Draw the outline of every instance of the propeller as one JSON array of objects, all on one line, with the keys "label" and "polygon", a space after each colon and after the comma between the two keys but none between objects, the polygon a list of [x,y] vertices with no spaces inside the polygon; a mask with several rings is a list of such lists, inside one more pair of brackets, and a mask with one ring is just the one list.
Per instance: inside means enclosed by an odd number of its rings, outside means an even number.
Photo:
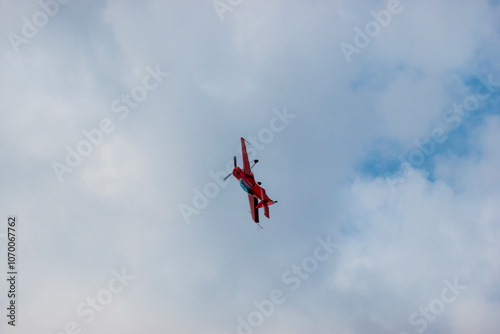
[{"label": "propeller", "polygon": [[[237,166],[237,158],[235,155],[233,158],[234,164],[235,169]],[[224,179],[224,181],[232,175],[232,173],[230,173],[225,177],[224,177],[223,181]]]}]

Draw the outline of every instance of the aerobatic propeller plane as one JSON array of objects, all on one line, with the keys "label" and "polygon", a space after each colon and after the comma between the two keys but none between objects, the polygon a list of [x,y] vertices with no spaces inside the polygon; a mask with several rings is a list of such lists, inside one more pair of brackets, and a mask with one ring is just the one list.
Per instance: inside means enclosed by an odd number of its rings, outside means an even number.
[{"label": "aerobatic propeller plane", "polygon": [[251,168],[249,161],[245,144],[245,139],[241,137],[241,143],[243,163],[243,169],[237,166],[237,159],[234,155],[234,168],[232,172],[223,179],[225,180],[232,175],[239,181],[241,187],[248,195],[251,215],[255,223],[259,224],[259,214],[258,209],[263,208],[264,210],[264,215],[269,219],[269,206],[278,202],[272,200],[268,197],[264,188],[260,186],[262,182],[256,182],[253,174],[251,170],[259,160],[254,160],[254,163]]}]

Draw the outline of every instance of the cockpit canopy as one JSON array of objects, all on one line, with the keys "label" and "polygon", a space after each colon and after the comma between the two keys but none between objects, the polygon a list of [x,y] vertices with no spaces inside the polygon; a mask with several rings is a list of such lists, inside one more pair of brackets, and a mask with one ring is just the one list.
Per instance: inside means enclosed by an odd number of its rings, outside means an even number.
[{"label": "cockpit canopy", "polygon": [[240,179],[239,183],[240,183],[241,188],[246,192],[251,195],[253,195],[252,191],[252,187],[245,181],[246,180]]}]

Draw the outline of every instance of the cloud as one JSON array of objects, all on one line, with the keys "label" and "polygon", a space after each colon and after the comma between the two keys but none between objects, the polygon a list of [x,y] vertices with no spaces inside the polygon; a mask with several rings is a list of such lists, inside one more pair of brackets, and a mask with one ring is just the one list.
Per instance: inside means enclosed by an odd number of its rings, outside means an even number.
[{"label": "cloud", "polygon": [[[496,95],[481,106],[433,155],[392,192],[384,178],[396,160],[442,123],[443,112],[472,93],[478,77],[498,76],[498,5],[486,0],[457,5],[450,0],[432,4],[401,0],[404,9],[348,63],[339,45],[353,42],[357,27],[364,28],[387,3],[379,1],[243,1],[221,21],[211,3],[150,1],[140,3],[119,1],[68,3],[15,54],[6,36],[10,32],[21,33],[23,16],[32,17],[40,5],[7,4],[1,22],[3,63],[0,67],[1,153],[3,157],[0,211],[20,217],[19,330],[26,332],[58,332],[74,320],[87,332],[237,333],[238,317],[248,316],[275,289],[288,289],[282,279],[283,273],[313,254],[317,238],[330,235],[339,245],[339,256],[322,264],[258,329],[263,333],[414,333],[418,327],[408,321],[422,307],[439,306],[446,279],[468,287],[433,320],[427,320],[428,332],[498,332],[499,325],[494,316],[498,302],[498,179],[500,122]],[[285,109],[296,117],[262,149],[255,148],[259,163],[253,170],[270,197],[279,201],[259,232],[249,216],[247,198],[232,179],[189,224],[185,224],[177,205],[192,201],[194,188],[202,188],[238,154],[238,138],[256,136],[272,122],[273,110]],[[115,129],[60,183],[50,164],[65,159],[67,146],[74,148],[85,136],[82,131],[97,128],[103,118],[112,118]],[[107,287],[113,271],[125,268],[136,279],[87,325],[75,312],[78,305]],[[148,66],[170,73],[123,121],[113,112],[112,103],[142,83]]]},{"label": "cloud", "polygon": [[[493,308],[497,307],[497,301],[490,296],[496,293],[495,283],[498,279],[499,262],[491,255],[499,251],[496,242],[500,232],[496,226],[500,217],[495,205],[499,198],[498,187],[494,186],[498,179],[493,171],[498,165],[498,152],[489,149],[498,133],[498,117],[493,117],[477,131],[473,140],[478,142],[477,150],[485,153],[475,162],[459,158],[441,158],[435,167],[441,171],[434,182],[429,181],[420,171],[395,193],[391,192],[383,179],[367,180],[358,179],[346,193],[350,207],[349,221],[344,222],[344,244],[339,266],[332,272],[329,286],[335,294],[340,293],[353,298],[358,297],[361,304],[370,311],[374,309],[373,302],[399,306],[396,312],[375,311],[375,317],[392,325],[378,324],[371,332],[386,332],[399,322],[400,330],[417,330],[408,321],[409,316],[420,307],[426,307],[439,293],[445,279],[457,278],[460,283],[468,286],[461,297],[446,310],[446,315],[429,324],[429,328],[441,327],[442,332],[452,332],[471,322],[483,332],[491,332],[498,323],[493,323],[474,311],[464,315],[464,310],[469,301]],[[365,311],[361,318],[354,318],[338,307],[340,313],[357,323],[367,322]]]}]

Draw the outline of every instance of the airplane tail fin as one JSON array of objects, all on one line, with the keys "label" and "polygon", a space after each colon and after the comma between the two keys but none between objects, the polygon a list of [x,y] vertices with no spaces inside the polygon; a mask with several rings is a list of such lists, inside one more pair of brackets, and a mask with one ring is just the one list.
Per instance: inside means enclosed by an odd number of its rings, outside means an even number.
[{"label": "airplane tail fin", "polygon": [[277,201],[273,201],[268,198],[264,189],[265,188],[261,188],[261,194],[263,199],[257,206],[257,208],[263,208],[264,210],[264,215],[268,218],[270,218],[269,211],[269,206],[273,204],[277,203]]},{"label": "airplane tail fin", "polygon": [[264,215],[268,218],[270,218],[269,211],[269,207],[268,205],[264,205]]}]

